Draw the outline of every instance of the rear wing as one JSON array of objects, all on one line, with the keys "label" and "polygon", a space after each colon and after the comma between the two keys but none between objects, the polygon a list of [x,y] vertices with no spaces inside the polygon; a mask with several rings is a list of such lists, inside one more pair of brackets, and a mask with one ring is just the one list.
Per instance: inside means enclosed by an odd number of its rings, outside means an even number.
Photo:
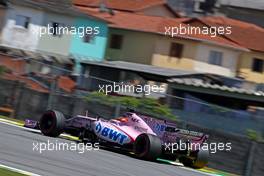
[{"label": "rear wing", "polygon": [[[176,132],[180,134],[185,135],[197,137],[202,137],[206,134],[200,132],[192,131],[184,129],[177,128],[169,126],[168,125],[165,129],[165,131],[170,132]],[[209,137],[208,134],[207,136]]]}]

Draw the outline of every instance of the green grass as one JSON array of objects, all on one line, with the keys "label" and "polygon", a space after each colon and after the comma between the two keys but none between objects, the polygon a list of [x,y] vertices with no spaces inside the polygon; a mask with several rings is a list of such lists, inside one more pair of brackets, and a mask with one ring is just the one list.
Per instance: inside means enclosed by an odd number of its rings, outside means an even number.
[{"label": "green grass", "polygon": [[26,175],[12,171],[9,170],[4,168],[0,168],[0,176],[26,176]]}]

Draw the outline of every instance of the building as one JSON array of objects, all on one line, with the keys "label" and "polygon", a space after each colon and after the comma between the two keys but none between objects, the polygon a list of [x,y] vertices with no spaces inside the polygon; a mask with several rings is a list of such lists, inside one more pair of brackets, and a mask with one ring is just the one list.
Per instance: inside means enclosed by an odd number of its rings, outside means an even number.
[{"label": "building", "polygon": [[[2,30],[4,23],[4,22],[6,11],[7,4],[5,2],[1,2],[0,0],[0,35],[2,31]],[[0,36],[0,41],[1,39],[1,35]]]},{"label": "building", "polygon": [[[55,57],[65,58],[69,57],[75,61],[76,65],[76,71],[78,74],[78,63],[80,59],[94,60],[101,61],[104,59],[104,53],[106,44],[107,30],[107,23],[103,20],[91,16],[83,13],[78,9],[72,6],[71,2],[62,1],[49,1],[45,0],[41,1],[23,0],[19,1],[11,0],[6,1],[8,7],[5,14],[5,18],[0,43],[3,46],[21,49],[28,51],[44,54],[50,56],[50,61]],[[84,34],[88,29],[93,31],[96,26],[100,34],[96,35],[92,32],[87,35]]]},{"label": "building", "polygon": [[199,19],[193,19],[186,22],[191,25],[198,26],[208,25],[209,26],[228,26],[232,27],[232,33],[229,35],[225,35],[226,38],[238,44],[243,47],[247,48],[249,51],[242,52],[239,56],[237,67],[237,71],[236,76],[243,79],[259,83],[264,83],[264,47],[263,43],[264,37],[264,29],[260,27],[253,24],[240,21],[224,17],[204,17]]},{"label": "building", "polygon": [[[42,64],[44,65],[39,64],[37,68],[33,66],[38,64],[35,63],[45,63],[45,57],[41,58],[29,59],[27,60],[22,58],[30,58],[30,55],[23,55],[26,53],[22,50],[12,49],[5,48],[9,51],[4,53],[2,47],[0,50],[0,66],[2,66],[7,70],[0,77],[0,79],[3,79],[11,81],[18,81],[25,84],[28,88],[34,90],[38,92],[48,93],[51,89],[52,81],[57,80],[57,89],[65,93],[72,93],[75,87],[75,83],[70,77],[70,73],[64,74],[66,73],[54,74],[60,70],[52,70],[51,66]],[[44,72],[51,69],[51,74],[47,74]],[[55,65],[55,63],[52,64]]]},{"label": "building", "polygon": [[[187,74],[195,74],[196,72],[189,71],[177,69],[173,69],[165,68],[149,65],[129,62],[121,61],[113,61],[95,62],[85,61],[81,63],[82,65],[82,75],[79,81],[79,87],[85,90],[95,91],[99,89],[99,85],[106,85],[113,84],[113,82],[119,83],[121,82],[131,84],[135,83],[140,84],[147,84],[143,81],[153,81],[162,83],[166,83],[166,80],[173,77],[186,75]],[[131,95],[135,97],[135,94]]]},{"label": "building", "polygon": [[35,31],[39,31],[43,17],[43,13],[42,11],[35,8],[31,8],[23,5],[21,1],[7,1],[6,3],[8,4],[5,16],[4,22],[5,22],[2,30],[1,45],[24,49],[26,50],[33,51],[37,49],[39,38],[39,34]]},{"label": "building", "polygon": [[177,12],[184,16],[194,17],[201,16],[208,14],[213,14],[215,13],[217,9],[215,8],[220,7],[220,0],[168,0],[168,3],[171,7],[173,9]]},{"label": "building", "polygon": [[220,15],[239,20],[255,24],[264,27],[264,1],[262,0],[168,0],[168,4],[170,5],[172,9],[179,13],[183,16],[196,17],[208,15],[208,14],[218,16]]},{"label": "building", "polygon": [[[117,12],[113,15],[106,13],[101,13],[90,8],[81,8],[82,10],[108,20],[110,28],[108,36],[108,41],[105,58],[108,60],[119,60],[163,67],[168,68],[183,69],[200,72],[205,72],[223,75],[232,77],[236,77],[236,67],[238,62],[238,58],[242,52],[247,51],[247,49],[233,42],[218,35],[214,37],[207,35],[197,35],[193,34],[179,35],[172,37],[164,35],[165,33],[165,27],[170,26],[178,27],[181,26],[187,27],[183,22],[189,19],[182,18],[178,19],[172,18],[166,18],[141,15],[121,12]],[[216,55],[219,58],[215,58]]]},{"label": "building", "polygon": [[219,12],[223,14],[227,17],[243,21],[250,23],[256,24],[256,25],[264,27],[264,1],[262,0],[221,0],[221,5],[219,9]]},{"label": "building", "polygon": [[99,9],[102,11],[108,11],[112,13],[114,13],[114,11],[119,11],[132,13],[148,15],[152,16],[171,17],[180,17],[178,13],[171,9],[166,0],[143,0],[139,1],[135,0],[125,0],[127,1],[121,0],[110,0],[112,1],[104,0],[74,0],[74,4],[77,6],[86,7],[97,9]]},{"label": "building", "polygon": [[84,27],[98,30],[98,34],[86,34],[82,37],[81,37],[77,35],[72,36],[70,48],[69,52],[72,57],[75,58],[75,62],[77,63],[77,72],[81,71],[80,70],[80,62],[85,60],[96,61],[103,61],[105,58],[105,54],[108,37],[108,26],[107,22],[103,19],[98,19],[98,18],[93,16],[93,17],[89,16],[86,12],[81,10],[77,8],[80,13],[87,14],[86,16],[79,17],[75,19],[74,24],[74,25],[77,29],[81,29]]},{"label": "building", "polygon": [[44,4],[43,2],[41,11],[43,15],[40,26],[40,31],[38,31],[39,40],[38,43],[36,51],[39,52],[55,54],[66,56],[70,56],[70,51],[72,39],[73,36],[70,34],[66,34],[66,32],[60,31],[56,32],[56,29],[58,29],[61,27],[65,27],[74,26],[75,21],[78,15],[78,11],[74,9],[69,6],[64,5],[56,6],[52,4]]}]

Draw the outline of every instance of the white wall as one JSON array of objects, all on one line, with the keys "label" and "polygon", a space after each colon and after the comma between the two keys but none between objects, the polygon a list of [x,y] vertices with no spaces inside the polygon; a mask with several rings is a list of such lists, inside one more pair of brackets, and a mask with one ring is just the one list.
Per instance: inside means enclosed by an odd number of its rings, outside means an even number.
[{"label": "white wall", "polygon": [[[69,55],[69,51],[72,37],[70,34],[64,34],[60,37],[58,36],[54,36],[49,34],[45,34],[40,37],[37,50],[42,51],[59,54],[64,55]],[[55,22],[66,25],[64,26],[66,27],[70,27],[74,26],[74,22],[75,18],[70,16],[52,13],[50,12],[46,12],[48,13],[45,13],[43,22],[44,26],[48,27],[48,23],[51,27],[51,23],[54,22]]]},{"label": "white wall", "polygon": [[[29,8],[16,6],[10,6],[7,12],[6,19],[6,23],[3,30],[2,37],[2,43],[0,44],[7,46],[21,49],[33,51],[36,50],[38,44],[39,38],[39,33],[40,27],[43,23],[43,12]],[[16,26],[16,15],[21,15],[25,16],[30,17],[30,23],[28,29],[25,29],[19,26]]]},{"label": "white wall", "polygon": [[[234,77],[236,74],[237,64],[240,53],[239,51],[229,48],[219,47],[221,46],[208,45],[203,43],[198,46],[197,50],[196,61],[194,65],[194,70],[196,71],[210,73],[218,74],[226,76]],[[223,56],[222,61],[222,65],[220,66],[209,64],[209,59],[210,51],[213,51],[211,50],[215,51],[222,52]]]}]

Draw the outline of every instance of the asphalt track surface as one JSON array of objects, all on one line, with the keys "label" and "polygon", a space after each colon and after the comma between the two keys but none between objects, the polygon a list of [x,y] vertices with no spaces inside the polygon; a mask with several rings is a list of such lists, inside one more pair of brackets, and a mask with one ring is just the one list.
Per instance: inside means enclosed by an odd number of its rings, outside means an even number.
[{"label": "asphalt track surface", "polygon": [[186,169],[180,166],[175,166],[157,162],[152,162],[140,160],[126,155],[113,152],[101,149],[97,151],[94,150],[90,151],[86,151],[82,154],[78,153],[78,151],[46,151],[40,154],[39,152],[33,150],[33,143],[40,142],[47,142],[48,140],[51,142],[73,142],[66,139],[46,137],[38,133],[33,132],[23,128],[0,123],[0,164],[31,172],[37,174],[45,176],[203,176],[204,174],[190,169]]}]

